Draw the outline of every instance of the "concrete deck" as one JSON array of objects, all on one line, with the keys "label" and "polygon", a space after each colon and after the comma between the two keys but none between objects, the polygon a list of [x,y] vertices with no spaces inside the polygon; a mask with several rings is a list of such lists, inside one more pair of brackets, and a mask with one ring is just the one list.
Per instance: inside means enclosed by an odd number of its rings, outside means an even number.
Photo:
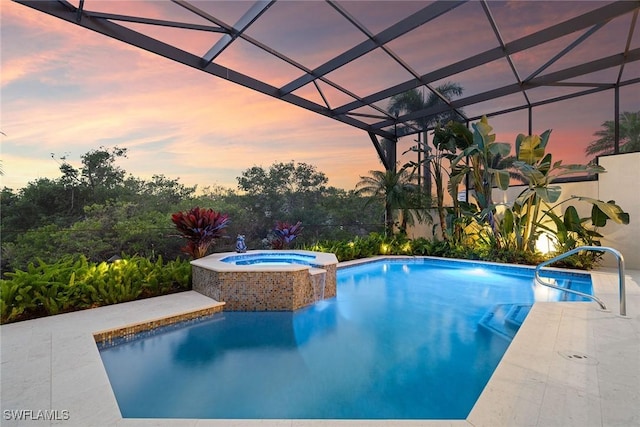
[{"label": "concrete deck", "polygon": [[[0,328],[1,369],[0,422],[1,426],[217,426],[296,427],[319,426],[425,426],[510,426],[640,426],[640,271],[627,271],[627,318],[619,317],[617,273],[610,269],[592,273],[596,294],[606,302],[611,311],[601,311],[595,303],[539,303],[534,306],[467,420],[443,421],[253,420],[202,420],[122,419],[93,337],[94,332],[213,306],[216,302],[194,291],[6,325]],[[16,421],[11,411],[33,410],[29,418],[37,418],[38,411],[53,410],[58,420]]]}]

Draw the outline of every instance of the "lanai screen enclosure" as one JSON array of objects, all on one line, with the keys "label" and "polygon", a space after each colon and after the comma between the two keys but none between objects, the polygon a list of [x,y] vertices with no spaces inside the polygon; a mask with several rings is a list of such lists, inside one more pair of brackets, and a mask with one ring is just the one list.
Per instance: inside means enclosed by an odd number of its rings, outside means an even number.
[{"label": "lanai screen enclosure", "polygon": [[[464,122],[526,110],[530,134],[539,108],[549,104],[606,91],[610,120],[615,120],[615,152],[619,151],[619,123],[621,99],[630,101],[634,110],[640,110],[640,30],[638,26],[639,1],[433,1],[184,1],[15,0],[21,4],[202,71],[366,131],[386,169],[395,168],[398,137],[423,134],[442,113],[452,112]],[[425,105],[399,112],[388,109],[392,98],[414,88],[425,99],[430,96],[443,100],[434,106]],[[447,98],[436,89],[448,82],[456,82],[465,88],[463,94]],[[446,54],[431,55],[435,45],[446,46]]]}]

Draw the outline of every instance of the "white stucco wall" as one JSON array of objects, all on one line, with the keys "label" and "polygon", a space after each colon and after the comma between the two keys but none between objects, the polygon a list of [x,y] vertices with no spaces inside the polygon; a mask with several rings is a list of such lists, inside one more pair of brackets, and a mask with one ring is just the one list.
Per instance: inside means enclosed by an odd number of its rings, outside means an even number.
[{"label": "white stucco wall", "polygon": [[[610,156],[604,156],[599,159],[599,164],[605,168],[608,172],[599,176],[599,199],[606,201],[613,200],[626,211],[630,214],[630,221],[628,225],[609,224],[604,228],[602,233],[605,237],[602,241],[603,245],[612,247],[620,251],[624,255],[626,267],[632,269],[640,269],[640,152]],[[612,255],[605,255],[603,266],[616,266],[616,261]]]}]

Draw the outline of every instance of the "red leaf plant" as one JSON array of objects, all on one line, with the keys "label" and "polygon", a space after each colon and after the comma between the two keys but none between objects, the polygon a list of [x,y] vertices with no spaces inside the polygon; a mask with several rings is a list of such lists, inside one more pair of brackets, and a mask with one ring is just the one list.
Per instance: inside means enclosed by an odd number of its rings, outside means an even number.
[{"label": "red leaf plant", "polygon": [[229,223],[229,219],[228,214],[222,214],[211,209],[207,209],[195,207],[185,212],[180,212],[172,214],[172,221],[175,225],[181,237],[187,239],[189,243],[180,250],[190,255],[195,259],[205,256],[210,246],[214,243],[215,239],[222,237],[225,233],[224,229]]},{"label": "red leaf plant", "polygon": [[299,220],[294,226],[287,222],[276,221],[276,226],[272,231],[275,238],[270,241],[272,249],[283,249],[287,248],[296,237],[300,234],[303,229],[302,224]]}]

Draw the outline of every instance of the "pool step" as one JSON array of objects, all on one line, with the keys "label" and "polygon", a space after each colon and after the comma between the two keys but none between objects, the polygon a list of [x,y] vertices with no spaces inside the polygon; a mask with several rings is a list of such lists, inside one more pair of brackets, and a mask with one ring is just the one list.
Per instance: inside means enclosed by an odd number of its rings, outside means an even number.
[{"label": "pool step", "polygon": [[525,319],[531,307],[531,304],[498,304],[488,311],[484,315],[479,322],[479,326],[483,329],[508,340],[512,340],[521,325]]}]

